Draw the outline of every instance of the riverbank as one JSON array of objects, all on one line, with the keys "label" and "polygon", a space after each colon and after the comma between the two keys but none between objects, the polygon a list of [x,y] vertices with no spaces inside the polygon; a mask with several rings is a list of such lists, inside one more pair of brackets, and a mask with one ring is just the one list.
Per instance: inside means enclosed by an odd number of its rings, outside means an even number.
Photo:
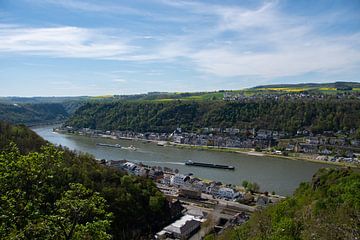
[{"label": "riverbank", "polygon": [[[334,166],[345,167],[359,168],[360,170],[360,165],[353,164],[341,162],[335,162],[320,160],[316,159],[316,157],[309,155],[302,154],[306,156],[286,156],[279,154],[272,154],[268,152],[258,152],[251,148],[236,148],[226,147],[208,146],[194,145],[182,144],[173,142],[165,141],[153,140],[137,138],[132,138],[126,137],[128,138],[118,138],[121,140],[138,141],[151,143],[156,144],[159,146],[168,147],[174,147],[182,149],[190,149],[204,151],[226,152],[233,153],[237,153],[252,156],[262,157],[266,157],[281,158],[289,160],[303,161],[326,164]],[[76,135],[94,138],[109,138],[114,140],[118,139],[114,136],[101,134],[96,136],[83,134],[72,133],[60,131],[55,131],[55,132],[63,134]]]},{"label": "riverbank", "polygon": [[352,164],[341,162],[334,162],[328,161],[318,160],[309,156],[310,157],[300,156],[286,156],[277,154],[273,154],[266,152],[258,152],[254,150],[256,149],[249,149],[229,148],[210,146],[198,146],[182,144],[173,143],[169,143],[168,147],[169,146],[173,146],[179,148],[193,149],[200,150],[216,151],[221,152],[227,152],[236,153],[254,156],[264,157],[268,157],[281,158],[291,160],[304,161],[318,163],[323,163],[336,166],[342,167],[346,167],[359,168],[360,170],[360,165]]}]

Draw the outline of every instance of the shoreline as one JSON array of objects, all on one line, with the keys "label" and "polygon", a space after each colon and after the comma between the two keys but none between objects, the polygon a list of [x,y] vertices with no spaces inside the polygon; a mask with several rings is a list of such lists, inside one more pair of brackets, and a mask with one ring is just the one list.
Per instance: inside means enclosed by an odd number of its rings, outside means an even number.
[{"label": "shoreline", "polygon": [[334,162],[318,160],[299,156],[287,156],[275,154],[272,154],[264,152],[257,152],[253,149],[249,148],[233,148],[227,147],[205,146],[195,145],[181,144],[172,142],[164,141],[152,140],[136,138],[117,138],[115,139],[110,136],[109,137],[101,136],[96,137],[92,136],[82,135],[74,133],[67,133],[56,131],[52,132],[68,135],[74,135],[92,138],[102,138],[116,140],[140,141],[144,142],[153,143],[163,147],[175,147],[181,149],[190,149],[202,151],[212,151],[221,152],[236,153],[250,156],[263,157],[269,157],[300,161],[304,161],[316,163],[320,163],[334,166],[343,167],[350,167],[360,169],[360,166],[355,164],[351,164],[340,162]]},{"label": "shoreline", "polygon": [[253,149],[246,149],[230,148],[207,146],[200,146],[188,145],[184,144],[170,143],[171,144],[167,146],[174,146],[174,147],[191,149],[200,150],[205,150],[222,152],[237,153],[251,156],[264,157],[282,158],[284,159],[300,161],[305,161],[309,162],[326,164],[335,166],[344,167],[360,168],[360,166],[354,164],[350,164],[341,162],[335,162],[325,161],[313,159],[297,156],[288,156],[273,154],[262,152],[257,152]]}]

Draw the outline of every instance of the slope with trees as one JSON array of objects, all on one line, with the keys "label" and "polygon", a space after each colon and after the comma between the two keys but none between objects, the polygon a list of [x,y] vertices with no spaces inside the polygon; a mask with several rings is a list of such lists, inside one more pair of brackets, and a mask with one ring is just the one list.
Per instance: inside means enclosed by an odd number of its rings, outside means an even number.
[{"label": "slope with trees", "polygon": [[[140,239],[145,239],[171,220],[170,207],[163,194],[159,191],[151,180],[127,175],[118,170],[101,165],[93,157],[86,154],[80,154],[50,145],[43,145],[44,141],[38,138],[33,138],[33,144],[20,151],[17,145],[23,141],[17,134],[16,128],[27,130],[22,126],[7,126],[6,134],[1,133],[1,136],[6,136],[9,140],[1,142],[0,147],[0,209],[0,239]],[[29,129],[29,134],[33,134]]]},{"label": "slope with trees", "polygon": [[324,101],[303,100],[259,100],[247,102],[201,101],[167,101],[163,102],[145,101],[123,101],[108,103],[88,103],[79,108],[66,124],[79,128],[88,127],[93,129],[110,130],[129,130],[141,132],[151,131],[156,132],[171,132],[178,127],[180,127],[187,131],[197,131],[204,127],[216,127],[225,128],[229,127],[244,128],[262,128],[276,130],[282,130],[293,133],[302,128],[308,128],[315,132],[321,132],[325,130],[343,130],[358,129],[360,125],[360,101],[357,99],[345,99],[341,100],[331,99]]},{"label": "slope with trees", "polygon": [[30,125],[63,121],[67,118],[69,114],[68,114],[67,110],[63,104],[55,103],[43,103],[39,104],[0,104],[0,120],[9,122],[15,124],[21,124]]},{"label": "slope with trees", "polygon": [[210,235],[205,239],[230,240],[238,240],[242,239],[255,240],[260,239],[264,240],[279,239],[322,239],[326,240],[339,239],[360,239],[360,174],[349,169],[320,169],[314,176],[310,183],[302,183],[296,191],[294,196],[290,197],[275,205],[269,207],[264,210],[254,213],[248,222],[234,229],[229,229],[219,236]]}]

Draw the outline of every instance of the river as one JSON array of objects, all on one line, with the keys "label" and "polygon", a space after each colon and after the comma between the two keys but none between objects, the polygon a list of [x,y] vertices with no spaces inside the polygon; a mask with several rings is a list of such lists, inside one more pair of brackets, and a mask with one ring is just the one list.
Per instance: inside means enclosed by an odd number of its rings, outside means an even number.
[{"label": "river", "polygon": [[[250,156],[245,154],[220,152],[188,149],[181,149],[174,147],[164,147],[151,143],[141,141],[117,140],[98,138],[92,138],[81,136],[60,134],[52,132],[53,126],[34,127],[33,129],[36,133],[53,144],[65,146],[71,149],[89,153],[99,159],[105,159],[112,160],[125,159],[130,161],[139,162],[152,166],[164,166],[179,170],[182,173],[192,173],[196,176],[202,178],[240,185],[245,180],[258,183],[263,191],[275,192],[282,195],[291,195],[301,182],[311,180],[312,175],[320,168],[329,166],[331,165],[272,157],[254,156]],[[235,166],[235,171],[187,166],[183,163],[190,159],[194,161],[230,165]],[[123,146],[127,146],[134,145],[138,150],[134,151],[116,148],[97,146],[96,143],[102,143],[119,144]]]}]

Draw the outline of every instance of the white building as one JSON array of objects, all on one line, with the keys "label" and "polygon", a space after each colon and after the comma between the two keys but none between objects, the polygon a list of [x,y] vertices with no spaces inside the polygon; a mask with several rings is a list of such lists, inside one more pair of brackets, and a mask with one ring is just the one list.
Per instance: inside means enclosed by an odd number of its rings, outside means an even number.
[{"label": "white building", "polygon": [[194,233],[200,226],[200,220],[195,217],[191,215],[185,215],[170,225],[166,227],[160,232],[156,234],[156,237],[162,239],[166,234],[170,234],[177,238],[182,239],[186,239]]},{"label": "white building", "polygon": [[185,185],[186,179],[187,181],[188,176],[181,174],[175,174],[175,175],[171,177],[170,182],[171,185],[179,187]]},{"label": "white building", "polygon": [[237,197],[238,195],[239,197],[239,193],[234,191],[234,190],[230,188],[223,187],[219,189],[218,193],[219,197],[227,198],[228,199],[233,199]]}]

